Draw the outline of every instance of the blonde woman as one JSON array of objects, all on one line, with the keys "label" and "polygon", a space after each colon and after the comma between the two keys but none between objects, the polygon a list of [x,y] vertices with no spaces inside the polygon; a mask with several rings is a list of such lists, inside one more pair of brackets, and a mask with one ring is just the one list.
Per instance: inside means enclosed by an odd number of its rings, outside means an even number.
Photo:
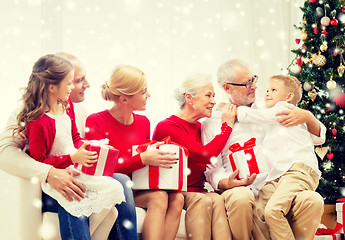
[{"label": "blonde woman", "polygon": [[199,74],[195,74],[188,77],[175,92],[175,97],[180,107],[180,111],[176,114],[160,122],[157,126],[153,135],[153,139],[160,140],[170,135],[172,141],[183,146],[189,150],[188,167],[191,172],[188,176],[187,185],[187,192],[183,193],[185,198],[184,207],[186,210],[186,228],[188,239],[198,240],[221,239],[231,239],[230,230],[225,210],[224,200],[222,196],[216,193],[207,192],[204,188],[205,179],[204,172],[206,168],[206,164],[211,164],[211,157],[216,157],[223,149],[232,131],[235,115],[235,106],[228,104],[223,108],[221,134],[217,135],[211,142],[204,146],[201,141],[201,124],[198,120],[205,117],[211,117],[213,108],[216,104],[214,99],[215,93],[209,75]]},{"label": "blonde woman", "polygon": [[[165,156],[166,152],[157,149],[163,143],[157,143],[143,153],[132,156],[132,146],[145,143],[150,137],[150,122],[146,117],[133,112],[146,109],[146,102],[150,95],[147,89],[146,75],[139,69],[135,67],[126,65],[120,65],[115,68],[109,80],[103,85],[102,96],[105,100],[115,103],[111,108],[89,116],[86,121],[86,126],[88,130],[86,133],[86,139],[97,139],[108,138],[111,145],[119,150],[119,160],[115,171],[121,173],[127,174],[130,176],[132,172],[147,165],[157,166],[165,168],[169,168],[171,164],[176,164],[177,157]],[[143,239],[154,240],[165,240],[174,239],[178,229],[180,217],[183,205],[183,197],[182,193],[168,192],[161,190],[147,190],[145,191],[136,191],[134,195],[135,205],[147,209],[147,213],[143,224],[142,233]]]}]

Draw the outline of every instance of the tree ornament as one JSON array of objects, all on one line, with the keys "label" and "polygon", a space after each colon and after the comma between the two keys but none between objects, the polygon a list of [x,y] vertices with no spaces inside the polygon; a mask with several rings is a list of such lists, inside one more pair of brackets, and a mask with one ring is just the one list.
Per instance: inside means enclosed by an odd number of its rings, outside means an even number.
[{"label": "tree ornament", "polygon": [[295,64],[290,67],[290,71],[291,71],[296,74],[300,73],[302,69],[299,65]]},{"label": "tree ornament", "polygon": [[312,63],[320,67],[323,67],[326,63],[327,62],[326,57],[319,53],[319,54],[314,57],[312,61]]},{"label": "tree ornament", "polygon": [[311,90],[313,89],[313,85],[310,83],[306,81],[305,83],[304,81],[303,88],[306,92],[312,91]]},{"label": "tree ornament", "polygon": [[328,49],[327,43],[324,42],[320,47],[320,49],[323,53],[324,52]]},{"label": "tree ornament", "polygon": [[338,20],[334,18],[334,20],[333,18],[330,22],[331,25],[338,25]]},{"label": "tree ornament", "polygon": [[300,39],[296,38],[295,40],[296,44],[299,44],[300,43]]},{"label": "tree ornament", "polygon": [[323,31],[322,29],[322,33],[324,36],[325,38],[327,36],[327,32],[325,28]]},{"label": "tree ornament", "polygon": [[337,68],[338,75],[341,77],[343,76],[345,68],[345,66],[341,63]]},{"label": "tree ornament", "polygon": [[308,92],[308,95],[310,99],[314,102],[316,98],[317,94],[318,93],[314,90],[312,90]]},{"label": "tree ornament", "polygon": [[342,108],[344,108],[345,106],[345,93],[339,93],[341,94],[337,94],[333,99],[333,100],[336,104],[337,105]]},{"label": "tree ornament", "polygon": [[337,134],[337,129],[333,128],[335,129],[332,129],[332,134],[335,135]]},{"label": "tree ornament", "polygon": [[329,26],[330,22],[330,18],[326,16],[325,16],[321,18],[320,23],[324,26],[326,27]]},{"label": "tree ornament", "polygon": [[320,158],[321,159],[323,160],[328,151],[328,148],[326,147],[316,147],[315,150],[316,153]]},{"label": "tree ornament", "polygon": [[314,34],[318,34],[318,28],[316,26],[314,29]]},{"label": "tree ornament", "polygon": [[302,66],[303,62],[302,61],[302,54],[301,52],[300,57],[301,58],[297,59],[297,64],[298,66]]},{"label": "tree ornament", "polygon": [[318,0],[309,0],[310,3],[314,3]]},{"label": "tree ornament", "polygon": [[341,9],[344,13],[345,11],[345,6],[342,6]]},{"label": "tree ornament", "polygon": [[330,160],[332,160],[333,156],[333,153],[329,153],[328,155],[327,153],[327,158]]},{"label": "tree ornament", "polygon": [[300,36],[299,36],[302,41],[304,41],[308,39],[308,35],[306,31],[304,29],[300,34]]},{"label": "tree ornament", "polygon": [[332,80],[329,80],[326,84],[326,85],[328,89],[333,90],[336,88],[336,82],[335,81],[331,79]]},{"label": "tree ornament", "polygon": [[317,7],[316,10],[316,16],[319,17],[323,16],[324,12],[322,8],[321,7]]}]

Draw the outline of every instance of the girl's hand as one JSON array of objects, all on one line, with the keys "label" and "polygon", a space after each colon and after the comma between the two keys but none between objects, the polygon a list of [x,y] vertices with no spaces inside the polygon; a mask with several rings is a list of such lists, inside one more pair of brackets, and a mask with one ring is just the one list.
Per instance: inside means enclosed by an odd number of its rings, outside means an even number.
[{"label": "girl's hand", "polygon": [[87,150],[86,147],[90,144],[86,142],[84,142],[84,144],[79,148],[77,152],[71,154],[71,159],[73,163],[78,163],[83,165],[86,167],[90,167],[95,163],[97,162],[97,158],[98,158],[97,152]]},{"label": "girl's hand", "polygon": [[233,123],[234,124],[237,112],[237,106],[231,103],[227,103],[222,109],[222,122],[226,122],[228,126],[233,127]]},{"label": "girl's hand", "polygon": [[145,165],[158,166],[164,168],[171,168],[170,164],[176,164],[178,159],[174,152],[169,152],[158,149],[158,147],[164,144],[163,142],[157,142],[157,143],[150,145],[146,151],[140,154],[141,159],[143,164]]}]

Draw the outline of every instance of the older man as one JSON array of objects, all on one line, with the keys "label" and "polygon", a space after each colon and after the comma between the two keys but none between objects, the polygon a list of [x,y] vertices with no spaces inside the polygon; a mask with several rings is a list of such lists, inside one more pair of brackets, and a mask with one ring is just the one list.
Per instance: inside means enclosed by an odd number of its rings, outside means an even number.
[{"label": "older man", "polygon": [[[265,173],[251,176],[249,178],[248,184],[235,180],[239,170],[233,171],[229,159],[230,150],[229,146],[235,143],[242,145],[251,138],[256,138],[256,147],[259,148],[265,131],[265,127],[254,124],[236,122],[233,127],[233,131],[225,147],[214,163],[208,166],[205,175],[207,180],[215,190],[221,191],[225,199],[228,218],[233,237],[233,239],[250,239],[251,235],[256,239],[270,239],[269,231],[264,221],[264,207],[259,202],[255,202],[254,193],[264,185],[264,181],[266,177]],[[230,102],[238,106],[248,106],[252,108],[260,108],[264,107],[264,103],[256,100],[255,96],[257,77],[253,75],[249,68],[244,62],[237,60],[231,60],[220,66],[218,73],[218,82],[227,94]],[[291,208],[287,214],[289,227],[284,232],[284,239],[313,239],[323,212],[323,199],[318,193],[311,191],[305,191],[298,194],[294,200]],[[309,111],[303,110],[296,107],[290,110],[279,113],[283,116],[278,120],[285,126],[292,126],[297,124],[306,123],[310,133],[316,136],[320,136],[325,133],[325,128]],[[206,120],[203,125],[203,138],[205,143],[209,142],[216,134],[220,121],[220,114],[216,111],[211,118]],[[245,185],[249,185],[255,179],[254,183],[247,187]]]}]

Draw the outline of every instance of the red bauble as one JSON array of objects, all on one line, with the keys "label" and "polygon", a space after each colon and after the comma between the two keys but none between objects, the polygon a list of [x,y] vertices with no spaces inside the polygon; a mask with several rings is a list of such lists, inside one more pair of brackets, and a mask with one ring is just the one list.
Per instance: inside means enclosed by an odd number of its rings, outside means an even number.
[{"label": "red bauble", "polygon": [[342,6],[341,9],[344,13],[345,11],[345,6]]},{"label": "red bauble", "polygon": [[344,108],[345,106],[345,93],[341,93],[337,95],[333,98],[333,100],[336,104],[337,105],[342,108]]},{"label": "red bauble", "polygon": [[318,34],[318,29],[316,28],[314,28],[314,34]]},{"label": "red bauble", "polygon": [[336,19],[332,19],[330,22],[331,25],[337,25],[338,24],[338,20]]},{"label": "red bauble", "polygon": [[310,3],[314,3],[318,0],[309,0]]},{"label": "red bauble", "polygon": [[332,134],[335,135],[337,134],[337,129],[332,129]]},{"label": "red bauble", "polygon": [[295,41],[298,45],[300,43],[300,39],[296,38]]},{"label": "red bauble", "polygon": [[332,160],[333,156],[333,153],[329,153],[331,154],[327,154],[327,158],[330,160]]},{"label": "red bauble", "polygon": [[334,56],[337,56],[338,53],[337,50],[334,50]]}]

